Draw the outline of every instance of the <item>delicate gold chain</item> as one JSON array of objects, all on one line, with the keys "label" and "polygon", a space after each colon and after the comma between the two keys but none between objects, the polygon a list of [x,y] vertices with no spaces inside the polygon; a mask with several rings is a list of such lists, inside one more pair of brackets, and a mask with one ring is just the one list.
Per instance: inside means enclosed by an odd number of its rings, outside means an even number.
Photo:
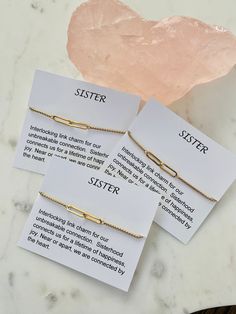
[{"label": "delicate gold chain", "polygon": [[43,192],[39,192],[40,195],[45,198],[62,206],[66,208],[67,211],[81,218],[83,218],[98,224],[102,224],[127,234],[135,238],[139,239],[144,237],[144,236],[130,231],[106,221],[101,218],[91,214],[73,205],[65,203],[62,201],[58,199],[53,196],[49,195],[48,194]]},{"label": "delicate gold chain", "polygon": [[127,132],[127,133],[130,139],[143,151],[146,156],[164,171],[170,175],[171,176],[178,179],[200,194],[205,197],[209,200],[215,202],[217,202],[217,200],[203,192],[194,186],[178,174],[178,172],[172,168],[155,155],[155,154],[148,150],[134,138],[130,131]]},{"label": "delicate gold chain", "polygon": [[86,123],[80,122],[62,117],[57,115],[50,114],[46,112],[36,109],[32,107],[29,107],[30,110],[36,113],[40,114],[57,122],[71,127],[78,128],[84,130],[94,130],[98,131],[114,133],[118,134],[122,134],[122,135],[126,133],[126,131],[117,130],[113,129],[98,127],[90,125]]}]

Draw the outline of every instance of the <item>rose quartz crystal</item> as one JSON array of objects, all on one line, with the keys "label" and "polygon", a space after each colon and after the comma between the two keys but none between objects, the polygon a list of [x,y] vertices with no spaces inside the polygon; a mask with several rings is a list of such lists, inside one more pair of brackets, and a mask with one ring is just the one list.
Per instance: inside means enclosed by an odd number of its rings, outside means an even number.
[{"label": "rose quartz crystal", "polygon": [[69,25],[67,50],[71,60],[86,80],[102,85],[141,95],[145,101],[152,95],[165,104],[169,104],[183,96],[195,85],[206,82],[227,74],[236,62],[236,37],[221,27],[210,26],[198,20],[187,17],[172,17],[157,21],[149,21],[145,20],[127,6],[116,0],[90,0],[79,6],[73,14]]}]

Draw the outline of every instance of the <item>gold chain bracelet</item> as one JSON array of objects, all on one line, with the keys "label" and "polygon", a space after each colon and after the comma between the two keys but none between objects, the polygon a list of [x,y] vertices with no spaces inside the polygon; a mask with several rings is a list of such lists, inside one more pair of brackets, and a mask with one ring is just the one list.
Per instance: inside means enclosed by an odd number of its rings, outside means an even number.
[{"label": "gold chain bracelet", "polygon": [[48,194],[43,192],[39,192],[40,195],[45,198],[62,206],[66,208],[67,211],[81,218],[83,218],[93,222],[97,224],[102,224],[119,231],[127,234],[135,238],[139,239],[144,237],[144,236],[130,231],[106,221],[101,218],[91,214],[73,205],[64,203],[64,202]]},{"label": "gold chain bracelet", "polygon": [[195,191],[197,192],[208,199],[209,200],[213,202],[217,202],[218,201],[214,198],[208,195],[197,188],[190,183],[178,174],[178,172],[172,168],[155,155],[155,154],[148,150],[134,138],[130,131],[127,132],[127,133],[129,137],[144,153],[148,158],[158,166],[165,172],[169,174],[171,176],[178,179],[182,182],[187,185]]},{"label": "gold chain bracelet", "polygon": [[98,127],[90,125],[86,123],[80,122],[66,118],[56,115],[50,114],[46,112],[36,109],[32,107],[29,107],[30,110],[34,112],[42,115],[55,121],[56,122],[72,127],[77,128],[84,130],[94,130],[98,131],[114,133],[118,134],[122,134],[122,135],[126,133],[126,131],[117,130],[113,129]]}]

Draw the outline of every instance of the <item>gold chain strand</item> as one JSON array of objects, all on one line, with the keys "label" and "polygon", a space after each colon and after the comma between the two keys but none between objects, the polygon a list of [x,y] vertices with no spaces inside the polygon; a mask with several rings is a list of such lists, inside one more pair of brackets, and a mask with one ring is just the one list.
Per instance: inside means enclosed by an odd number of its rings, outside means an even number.
[{"label": "gold chain strand", "polygon": [[130,231],[121,227],[115,225],[85,211],[73,205],[64,203],[64,202],[48,194],[43,192],[39,192],[40,195],[45,198],[62,206],[66,208],[67,211],[81,218],[83,218],[98,224],[102,224],[127,234],[135,238],[140,239],[144,237],[144,236]]},{"label": "gold chain strand", "polygon": [[122,135],[126,133],[126,131],[117,130],[113,129],[98,127],[90,125],[86,123],[80,122],[62,117],[57,115],[53,115],[43,111],[41,111],[32,107],[29,107],[30,110],[34,112],[42,115],[55,121],[56,122],[72,127],[77,128],[84,130],[94,130],[98,131],[114,133],[118,134],[122,134]]},{"label": "gold chain strand", "polygon": [[209,200],[213,202],[217,202],[217,200],[203,192],[194,186],[178,174],[178,172],[165,163],[153,153],[152,152],[148,150],[134,138],[130,131],[127,131],[127,133],[130,139],[143,151],[146,156],[164,171],[170,175],[171,176],[178,179],[200,194],[205,197]]}]

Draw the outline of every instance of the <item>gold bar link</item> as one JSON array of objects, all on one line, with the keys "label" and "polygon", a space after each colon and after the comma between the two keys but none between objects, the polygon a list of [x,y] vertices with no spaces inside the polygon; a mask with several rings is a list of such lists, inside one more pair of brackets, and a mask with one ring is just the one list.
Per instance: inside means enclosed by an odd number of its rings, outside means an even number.
[{"label": "gold bar link", "polygon": [[166,164],[159,158],[152,153],[153,152],[147,151],[145,149],[145,155],[151,160],[164,171],[173,177],[177,177],[178,175],[176,171],[172,168]]},{"label": "gold bar link", "polygon": [[171,176],[175,178],[177,178],[183,183],[187,185],[195,191],[209,200],[213,202],[217,202],[217,200],[203,192],[194,186],[186,180],[180,176],[179,177],[178,172],[165,163],[153,153],[149,151],[141,144],[134,138],[130,131],[127,131],[127,133],[129,137],[144,153],[148,158],[158,166],[165,172],[169,174]]},{"label": "gold bar link", "polygon": [[78,128],[85,130],[89,129],[89,126],[87,124],[79,122],[73,120],[67,119],[63,117],[55,115],[53,115],[52,118],[54,121],[65,125],[73,127]]},{"label": "gold bar link", "polygon": [[162,163],[162,161],[156,156],[152,153],[153,152],[147,151],[145,149],[145,155],[151,160],[158,166],[161,167]]},{"label": "gold bar link", "polygon": [[46,112],[42,111],[39,110],[32,107],[29,107],[30,110],[34,112],[42,115],[53,120],[58,123],[60,123],[67,126],[77,128],[84,130],[94,130],[104,132],[108,132],[118,134],[122,134],[122,135],[126,133],[126,131],[112,129],[99,127],[93,126],[86,123],[73,120],[56,115],[52,115]]},{"label": "gold bar link", "polygon": [[51,116],[53,120],[57,122],[62,124],[67,125],[69,124],[69,120],[59,116],[54,115],[52,116]]},{"label": "gold bar link", "polygon": [[172,168],[171,167],[164,163],[163,162],[160,166],[160,168],[171,176],[174,177],[178,177],[178,173]]},{"label": "gold bar link", "polygon": [[78,208],[72,205],[66,205],[66,210],[71,213],[81,218],[84,218],[84,212]]},{"label": "gold bar link", "polygon": [[73,205],[70,205],[66,206],[67,211],[70,212],[79,217],[82,218],[86,219],[98,224],[103,224],[103,220],[100,218],[84,211],[77,207]]},{"label": "gold bar link", "polygon": [[77,122],[73,120],[70,120],[68,126],[75,127],[73,128],[78,128],[83,130],[87,130],[91,128],[90,127],[88,124],[80,122]]},{"label": "gold bar link", "polygon": [[86,219],[94,223],[98,224],[102,224],[121,232],[125,233],[135,238],[140,239],[144,237],[143,235],[130,231],[118,226],[106,221],[101,218],[96,216],[81,209],[71,204],[67,204],[53,196],[49,195],[46,193],[40,191],[39,194],[43,197],[62,206],[66,208],[67,211],[79,217],[80,218]]}]

